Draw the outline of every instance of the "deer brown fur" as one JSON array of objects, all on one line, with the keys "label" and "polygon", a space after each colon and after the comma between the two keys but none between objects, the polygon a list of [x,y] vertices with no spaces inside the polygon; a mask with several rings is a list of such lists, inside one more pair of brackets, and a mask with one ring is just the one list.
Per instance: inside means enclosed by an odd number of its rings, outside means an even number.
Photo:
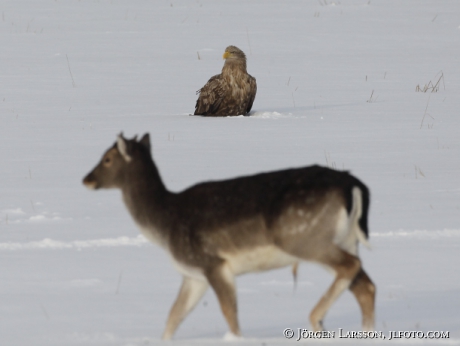
[{"label": "deer brown fur", "polygon": [[237,313],[237,301],[235,285],[235,276],[245,273],[296,265],[301,261],[313,261],[329,267],[335,274],[334,281],[310,314],[310,320],[314,330],[323,330],[322,322],[329,308],[344,290],[349,289],[355,296],[361,309],[364,329],[371,330],[374,324],[375,286],[364,271],[358,256],[358,242],[367,243],[368,232],[367,221],[369,205],[369,191],[362,182],[348,173],[317,166],[284,170],[225,180],[197,184],[179,193],[174,193],[167,190],[152,159],[149,136],[145,134],[139,142],[136,138],[129,140],[120,135],[116,143],[106,151],[98,165],[84,178],[83,183],[90,188],[120,188],[127,208],[145,236],[162,247],[170,254],[175,266],[183,276],[183,281],[177,298],[170,311],[163,337],[170,340],[180,323],[193,308],[210,285],[216,294],[222,311],[232,334],[240,335]]}]

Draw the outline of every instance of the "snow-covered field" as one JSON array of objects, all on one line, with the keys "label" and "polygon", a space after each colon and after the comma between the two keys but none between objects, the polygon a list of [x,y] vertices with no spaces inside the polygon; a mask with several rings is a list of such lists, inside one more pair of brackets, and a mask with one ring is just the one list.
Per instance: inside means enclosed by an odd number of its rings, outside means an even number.
[{"label": "snow-covered field", "polygon": [[[80,182],[122,130],[127,137],[150,132],[155,160],[167,186],[175,192],[197,182],[317,163],[351,171],[371,188],[372,198],[370,221],[372,251],[361,249],[364,266],[377,285],[376,329],[388,335],[389,331],[449,331],[450,339],[417,339],[383,340],[378,344],[460,344],[460,96],[460,1],[313,0],[309,1],[121,1],[1,0],[0,5],[0,277],[0,345],[157,345],[170,307],[179,289],[180,279],[163,251],[142,238],[121,202],[119,191],[87,191]],[[297,344],[282,337],[284,328],[309,328],[308,314],[333,278],[322,268],[303,263],[295,292],[289,268],[238,278],[239,318],[247,345]],[[196,91],[223,66],[222,53],[230,43],[239,47],[248,55],[248,72],[257,78],[258,92],[251,117],[215,118],[188,117],[194,110]],[[172,344],[220,344],[227,327],[211,290],[180,327]],[[324,324],[331,331],[360,329],[360,312],[354,299],[347,291],[331,309]],[[310,344],[354,344],[352,339],[306,340]],[[416,91],[426,85],[436,90]]]}]

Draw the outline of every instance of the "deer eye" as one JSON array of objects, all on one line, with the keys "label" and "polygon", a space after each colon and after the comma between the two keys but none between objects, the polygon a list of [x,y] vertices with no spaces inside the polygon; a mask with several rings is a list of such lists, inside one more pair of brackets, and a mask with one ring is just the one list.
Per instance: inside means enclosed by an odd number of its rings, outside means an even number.
[{"label": "deer eye", "polygon": [[110,157],[106,157],[103,161],[104,164],[108,164],[111,163],[111,158]]}]

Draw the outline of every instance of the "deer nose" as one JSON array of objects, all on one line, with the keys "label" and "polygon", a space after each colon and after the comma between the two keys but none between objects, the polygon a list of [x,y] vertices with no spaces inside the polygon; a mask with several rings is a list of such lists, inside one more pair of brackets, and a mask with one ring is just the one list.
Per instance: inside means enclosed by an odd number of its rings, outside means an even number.
[{"label": "deer nose", "polygon": [[92,172],[91,172],[83,179],[83,183],[87,188],[92,189],[94,190],[98,188],[97,183]]}]

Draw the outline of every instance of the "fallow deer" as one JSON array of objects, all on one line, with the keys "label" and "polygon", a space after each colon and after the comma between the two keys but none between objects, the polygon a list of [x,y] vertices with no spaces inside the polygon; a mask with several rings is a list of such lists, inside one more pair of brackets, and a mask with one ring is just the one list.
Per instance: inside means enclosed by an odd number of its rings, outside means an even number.
[{"label": "fallow deer", "polygon": [[301,261],[312,261],[330,268],[335,274],[335,279],[310,314],[310,321],[315,332],[323,330],[322,322],[329,308],[344,290],[349,289],[356,298],[361,309],[363,329],[372,330],[374,323],[375,286],[363,269],[358,254],[358,243],[367,244],[368,228],[369,190],[362,182],[348,173],[314,165],[309,167],[282,170],[225,180],[200,183],[176,194],[167,190],[152,159],[149,135],[145,134],[141,139],[125,139],[121,133],[115,144],[106,151],[98,165],[84,178],[83,182],[89,189],[110,188],[121,188],[124,203],[145,237],[164,248],[170,255],[175,266],[183,277],[182,285],[170,312],[162,339],[171,339],[179,324],[196,305],[209,286],[215,291],[223,314],[229,326],[231,335],[240,336],[237,314],[237,300],[235,286],[235,277],[243,273],[262,271],[287,266],[296,266]]}]

